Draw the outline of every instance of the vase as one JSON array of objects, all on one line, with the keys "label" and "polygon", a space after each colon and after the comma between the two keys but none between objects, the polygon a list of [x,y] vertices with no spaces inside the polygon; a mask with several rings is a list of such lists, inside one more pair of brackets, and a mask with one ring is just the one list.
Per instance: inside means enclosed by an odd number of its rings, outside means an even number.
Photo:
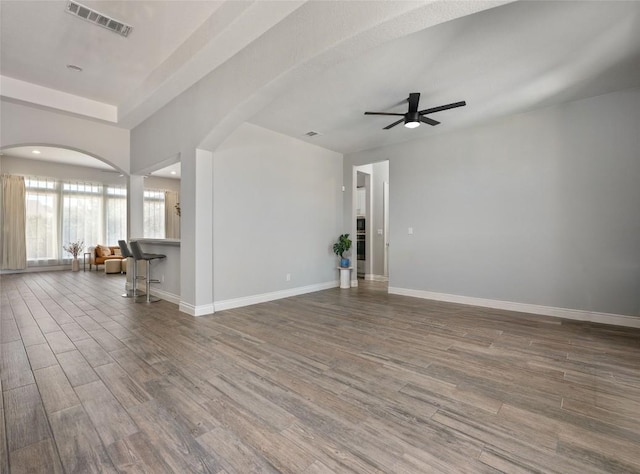
[{"label": "vase", "polygon": [[350,260],[347,258],[341,258],[340,265],[343,268],[348,268],[350,264]]},{"label": "vase", "polygon": [[72,271],[74,272],[78,272],[79,270],[79,261],[77,257],[74,257],[72,261]]}]

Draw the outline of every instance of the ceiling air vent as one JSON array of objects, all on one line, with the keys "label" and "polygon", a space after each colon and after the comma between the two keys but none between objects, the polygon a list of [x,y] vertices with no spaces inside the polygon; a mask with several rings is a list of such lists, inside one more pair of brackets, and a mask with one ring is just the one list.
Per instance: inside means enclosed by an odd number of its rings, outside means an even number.
[{"label": "ceiling air vent", "polygon": [[112,31],[122,36],[127,37],[132,30],[132,26],[123,23],[100,13],[90,8],[73,1],[69,0],[66,6],[66,12],[85,20]]},{"label": "ceiling air vent", "polygon": [[318,132],[312,131],[308,131],[310,132],[305,133],[305,136],[312,137],[318,135],[322,135]]}]

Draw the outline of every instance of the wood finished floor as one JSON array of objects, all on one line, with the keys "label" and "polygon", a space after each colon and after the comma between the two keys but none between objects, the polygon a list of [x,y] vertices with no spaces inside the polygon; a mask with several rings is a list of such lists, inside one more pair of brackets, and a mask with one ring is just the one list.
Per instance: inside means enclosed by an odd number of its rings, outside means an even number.
[{"label": "wood finished floor", "polygon": [[196,318],[180,313],[172,303],[136,304],[122,297],[123,277],[94,272],[54,272],[1,276],[1,368],[0,453],[2,472],[206,472],[221,473],[280,472],[303,473],[354,472],[418,473],[443,472],[556,472],[561,473],[640,472],[640,331],[389,295],[380,284],[371,283],[349,290],[334,289]]}]

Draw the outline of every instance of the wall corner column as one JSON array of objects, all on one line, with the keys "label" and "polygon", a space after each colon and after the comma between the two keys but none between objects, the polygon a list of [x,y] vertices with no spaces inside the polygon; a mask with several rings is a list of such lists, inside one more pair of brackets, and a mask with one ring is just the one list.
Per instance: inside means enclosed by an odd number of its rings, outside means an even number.
[{"label": "wall corner column", "polygon": [[127,221],[128,239],[135,238],[140,238],[144,236],[144,177],[140,175],[131,175],[128,177],[127,196]]},{"label": "wall corner column", "polygon": [[195,317],[214,313],[213,294],[213,152],[201,149],[194,149],[182,153],[181,166],[181,273],[180,279],[181,297],[179,309]]}]

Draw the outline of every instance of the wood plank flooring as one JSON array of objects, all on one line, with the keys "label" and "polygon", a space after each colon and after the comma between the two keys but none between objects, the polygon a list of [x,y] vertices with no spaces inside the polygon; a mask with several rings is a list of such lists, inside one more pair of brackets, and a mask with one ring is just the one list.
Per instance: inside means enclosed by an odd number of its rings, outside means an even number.
[{"label": "wood plank flooring", "polygon": [[171,303],[137,304],[120,296],[125,286],[122,277],[98,272],[53,272],[1,276],[0,472],[168,472],[246,473],[255,472],[319,473],[340,472],[377,473],[483,472],[640,473],[640,330],[585,323],[388,295],[383,284],[368,282],[349,290],[334,289],[196,318],[181,313]]}]

